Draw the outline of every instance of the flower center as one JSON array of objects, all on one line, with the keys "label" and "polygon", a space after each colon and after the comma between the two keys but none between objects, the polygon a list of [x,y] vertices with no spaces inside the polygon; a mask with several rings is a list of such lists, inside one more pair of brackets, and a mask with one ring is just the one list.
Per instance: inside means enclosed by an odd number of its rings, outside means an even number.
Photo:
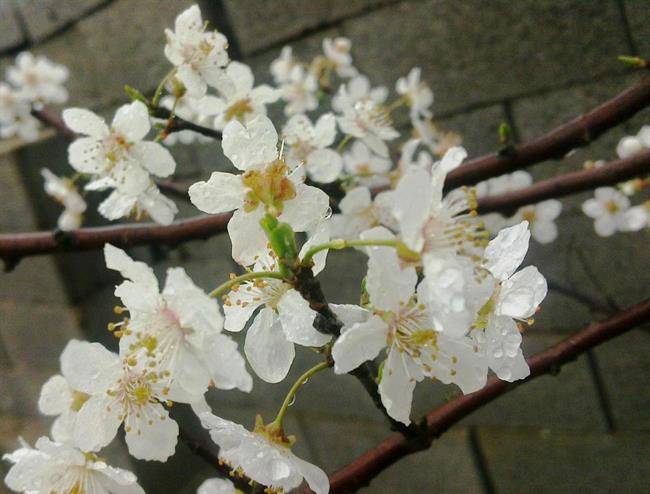
[{"label": "flower center", "polygon": [[239,100],[229,106],[225,113],[225,120],[228,121],[235,119],[239,120],[241,122],[243,121],[246,114],[254,112],[249,98],[245,98],[240,100]]},{"label": "flower center", "polygon": [[278,215],[283,211],[283,203],[294,198],[296,194],[295,187],[291,181],[287,176],[287,167],[283,160],[277,160],[262,170],[249,170],[242,177],[243,184],[249,189],[246,195],[244,203],[244,211],[251,212],[258,208],[260,203],[265,205],[268,212]]},{"label": "flower center", "polygon": [[127,157],[133,144],[128,141],[122,134],[113,131],[110,135],[104,138],[102,142],[106,159],[110,162],[111,166],[115,165],[117,162],[122,161]]},{"label": "flower center", "polygon": [[527,209],[522,212],[522,217],[523,219],[528,221],[531,225],[535,222],[536,218],[536,214],[534,208],[529,208],[531,209]]},{"label": "flower center", "polygon": [[605,207],[608,212],[613,215],[619,212],[620,208],[618,204],[614,201],[610,200],[606,202]]}]

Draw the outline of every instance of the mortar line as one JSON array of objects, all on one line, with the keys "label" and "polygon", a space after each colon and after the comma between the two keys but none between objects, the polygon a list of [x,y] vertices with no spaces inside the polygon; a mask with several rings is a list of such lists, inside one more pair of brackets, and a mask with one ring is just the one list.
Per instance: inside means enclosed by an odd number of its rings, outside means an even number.
[{"label": "mortar line", "polygon": [[468,426],[468,437],[469,445],[472,456],[483,490],[485,494],[496,494],[497,491],[492,474],[487,463],[487,459],[481,446],[479,437],[478,436],[478,428],[475,426]]},{"label": "mortar line", "polygon": [[596,392],[600,410],[601,410],[607,428],[607,432],[612,433],[616,432],[617,428],[613,414],[610,399],[604,382],[602,378],[602,374],[596,357],[592,350],[585,353],[589,370]]}]

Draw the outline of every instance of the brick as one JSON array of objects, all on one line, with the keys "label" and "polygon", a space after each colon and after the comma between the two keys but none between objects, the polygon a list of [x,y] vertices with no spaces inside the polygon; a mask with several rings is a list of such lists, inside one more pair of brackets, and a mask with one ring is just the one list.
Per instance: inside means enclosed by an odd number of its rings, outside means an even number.
[{"label": "brick", "polygon": [[18,162],[14,155],[8,154],[0,156],[0,197],[2,197],[0,204],[0,230],[5,232],[14,231],[21,231],[26,229],[36,227],[34,217],[31,211],[30,203],[19,173]]},{"label": "brick", "polygon": [[48,36],[70,24],[82,17],[90,11],[108,2],[106,0],[22,0],[15,2],[16,6],[25,22],[30,38],[35,41],[40,40]]},{"label": "brick", "polygon": [[615,57],[626,49],[624,28],[615,1],[603,0],[592,2],[576,0],[560,3],[549,1],[491,2],[488,9],[480,0],[460,2],[431,0],[424,2],[404,2],[343,23],[342,31],[353,40],[355,60],[361,71],[370,75],[375,82],[393,87],[397,78],[406,74],[413,65],[421,65],[424,79],[429,82],[436,95],[435,110],[445,112],[482,102],[493,101],[537,90],[600,77],[604,74],[623,70]]},{"label": "brick", "polygon": [[19,45],[24,41],[23,36],[13,10],[11,2],[8,0],[3,0],[0,4],[0,51],[3,51],[11,49]]},{"label": "brick", "polygon": [[650,334],[647,325],[645,330],[634,330],[598,347],[595,352],[612,410],[616,427],[625,430],[650,430],[650,394],[642,376],[650,375],[650,364],[647,357],[650,350]]},{"label": "brick", "polygon": [[[460,429],[453,429],[434,441],[430,449],[404,458],[386,470],[373,480],[369,487],[359,492],[404,493],[442,492],[457,493],[477,493],[482,492],[479,478],[473,463],[466,431]],[[387,437],[390,433],[385,425],[380,425],[357,420],[342,421],[329,419],[312,419],[304,421],[304,427],[308,438],[315,452],[317,464],[329,473],[333,473]]]},{"label": "brick", "polygon": [[462,146],[466,148],[470,158],[493,152],[495,152],[499,145],[498,138],[498,129],[501,123],[507,120],[501,104],[466,112],[450,117],[435,120],[444,131],[452,131],[461,135],[462,139]]},{"label": "brick", "polygon": [[6,349],[14,365],[19,365],[36,369],[41,368],[57,368],[59,364],[59,356],[68,340],[75,337],[79,337],[77,319],[74,312],[65,306],[33,304],[29,305],[10,301],[0,301],[0,309],[2,313],[2,320],[0,324],[0,336],[3,340]]},{"label": "brick", "polygon": [[172,67],[164,56],[164,28],[173,26],[174,20],[178,13],[195,2],[167,0],[144,0],[137,2],[121,0],[111,3],[99,12],[80,21],[60,35],[35,48],[35,53],[44,54],[56,62],[65,64],[71,71],[68,87],[71,96],[69,106],[76,105],[93,108],[105,107],[118,102],[127,102],[122,88],[127,84],[150,93]]},{"label": "brick", "polygon": [[487,459],[488,468],[499,493],[527,492],[532,494],[553,492],[557,493],[594,492],[638,493],[646,491],[650,464],[647,460],[650,448],[647,434],[594,434],[558,433],[547,431],[514,431],[481,429],[479,433],[480,443]]},{"label": "brick", "polygon": [[226,0],[225,5],[236,35],[240,48],[244,54],[262,50],[266,47],[292,37],[300,35],[303,31],[336,21],[351,15],[358,14],[367,9],[371,9],[384,3],[393,3],[386,0],[328,0],[307,3],[299,0],[284,0],[274,2],[272,6],[263,0]]}]

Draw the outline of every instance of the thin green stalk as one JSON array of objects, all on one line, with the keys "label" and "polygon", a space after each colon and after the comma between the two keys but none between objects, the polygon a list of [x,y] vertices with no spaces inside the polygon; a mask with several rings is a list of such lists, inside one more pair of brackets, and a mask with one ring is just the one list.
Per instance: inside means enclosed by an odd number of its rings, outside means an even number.
[{"label": "thin green stalk", "polygon": [[292,403],[299,388],[307,382],[312,376],[321,371],[332,366],[334,364],[330,360],[326,360],[309,369],[297,379],[287,394],[281,406],[275,419],[269,425],[269,427],[277,428],[281,431],[284,416],[288,408]]},{"label": "thin green stalk", "polygon": [[408,250],[408,248],[400,241],[396,239],[370,240],[354,240],[336,239],[329,242],[312,247],[307,251],[302,260],[303,264],[309,264],[312,260],[313,256],[319,252],[330,249],[335,250],[340,250],[345,248],[369,246],[385,246],[397,248],[400,255],[406,252],[410,252],[415,255],[417,254]]},{"label": "thin green stalk", "polygon": [[175,76],[177,69],[173,67],[166,75],[161,81],[158,86],[152,98],[151,104],[153,108],[157,108],[161,99],[165,84],[173,77]]},{"label": "thin green stalk", "polygon": [[341,153],[348,143],[352,138],[353,137],[349,135],[345,135],[338,145],[336,151],[339,153]]},{"label": "thin green stalk", "polygon": [[216,299],[228,291],[234,286],[243,282],[256,279],[265,278],[284,279],[280,273],[268,271],[261,271],[259,272],[252,272],[237,276],[222,284],[210,292],[209,296]]}]

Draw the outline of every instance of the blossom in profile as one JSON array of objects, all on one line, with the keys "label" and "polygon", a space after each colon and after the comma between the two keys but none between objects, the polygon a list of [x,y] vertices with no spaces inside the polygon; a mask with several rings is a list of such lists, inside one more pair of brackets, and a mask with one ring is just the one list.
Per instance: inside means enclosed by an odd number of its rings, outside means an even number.
[{"label": "blossom in profile", "polygon": [[357,69],[353,66],[351,51],[352,44],[349,38],[342,37],[335,38],[324,38],[322,42],[323,52],[330,68],[341,78],[348,78],[356,76],[358,73]]},{"label": "blossom in profile", "polygon": [[619,158],[623,159],[637,154],[646,149],[650,149],[650,125],[644,125],[636,135],[623,137],[619,142],[616,149]]},{"label": "blossom in profile", "polygon": [[15,64],[7,68],[7,79],[16,89],[20,96],[31,103],[44,104],[60,104],[66,102],[68,98],[68,92],[64,85],[69,76],[69,71],[65,66],[54,63],[43,56],[35,56],[29,52],[22,52],[16,57]]},{"label": "blossom in profile", "polygon": [[43,168],[40,173],[44,179],[44,189],[46,193],[62,205],[65,208],[57,220],[58,228],[64,231],[68,231],[76,229],[81,226],[83,218],[83,214],[86,210],[87,206],[85,201],[78,192],[73,182],[69,179],[58,177],[47,168]]},{"label": "blossom in profile", "polygon": [[137,477],[130,471],[109,466],[104,460],[91,453],[85,453],[70,445],[51,441],[46,436],[36,440],[35,449],[24,443],[21,448],[9,454],[4,454],[3,459],[13,464],[5,477],[5,484],[13,491],[28,494],[52,493],[89,494],[144,494],[142,487],[138,484]]},{"label": "blossom in profile", "polygon": [[291,74],[294,67],[298,65],[298,63],[293,56],[293,51],[291,46],[284,46],[281,51],[280,56],[272,61],[270,67],[270,71],[275,83],[279,85],[290,82]]},{"label": "blossom in profile", "polygon": [[320,468],[297,457],[290,449],[296,439],[271,430],[262,423],[261,416],[257,418],[255,427],[252,432],[237,424],[207,412],[199,415],[203,426],[209,430],[211,438],[219,447],[219,459],[231,467],[234,472],[242,474],[254,481],[278,492],[288,492],[302,483],[303,479],[316,494],[327,494],[329,490],[329,481],[327,475]]},{"label": "blossom in profile", "polygon": [[647,214],[642,209],[630,207],[630,202],[629,198],[615,188],[609,187],[600,187],[595,190],[595,197],[589,199],[582,204],[582,211],[589,217],[594,219],[594,228],[597,234],[602,237],[607,237],[613,235],[616,231],[624,232],[639,231],[644,227],[647,221]]},{"label": "blossom in profile", "polygon": [[176,66],[176,76],[183,84],[190,96],[199,98],[205,95],[208,85],[215,86],[224,78],[224,68],[228,63],[227,40],[224,35],[216,31],[207,31],[198,5],[193,5],[184,11],[176,18],[174,31],[166,28],[165,33],[167,41],[165,48],[165,55],[171,63]]},{"label": "blossom in profile", "polygon": [[206,480],[197,488],[197,494],[243,494],[240,490],[236,489],[234,485],[230,480],[221,478],[211,478]]},{"label": "blossom in profile", "polygon": [[432,118],[432,113],[430,108],[433,103],[433,93],[427,84],[421,80],[421,69],[418,67],[413,67],[407,76],[399,79],[396,83],[396,92],[405,98],[406,102],[409,106],[412,118],[420,117],[425,118]]}]

